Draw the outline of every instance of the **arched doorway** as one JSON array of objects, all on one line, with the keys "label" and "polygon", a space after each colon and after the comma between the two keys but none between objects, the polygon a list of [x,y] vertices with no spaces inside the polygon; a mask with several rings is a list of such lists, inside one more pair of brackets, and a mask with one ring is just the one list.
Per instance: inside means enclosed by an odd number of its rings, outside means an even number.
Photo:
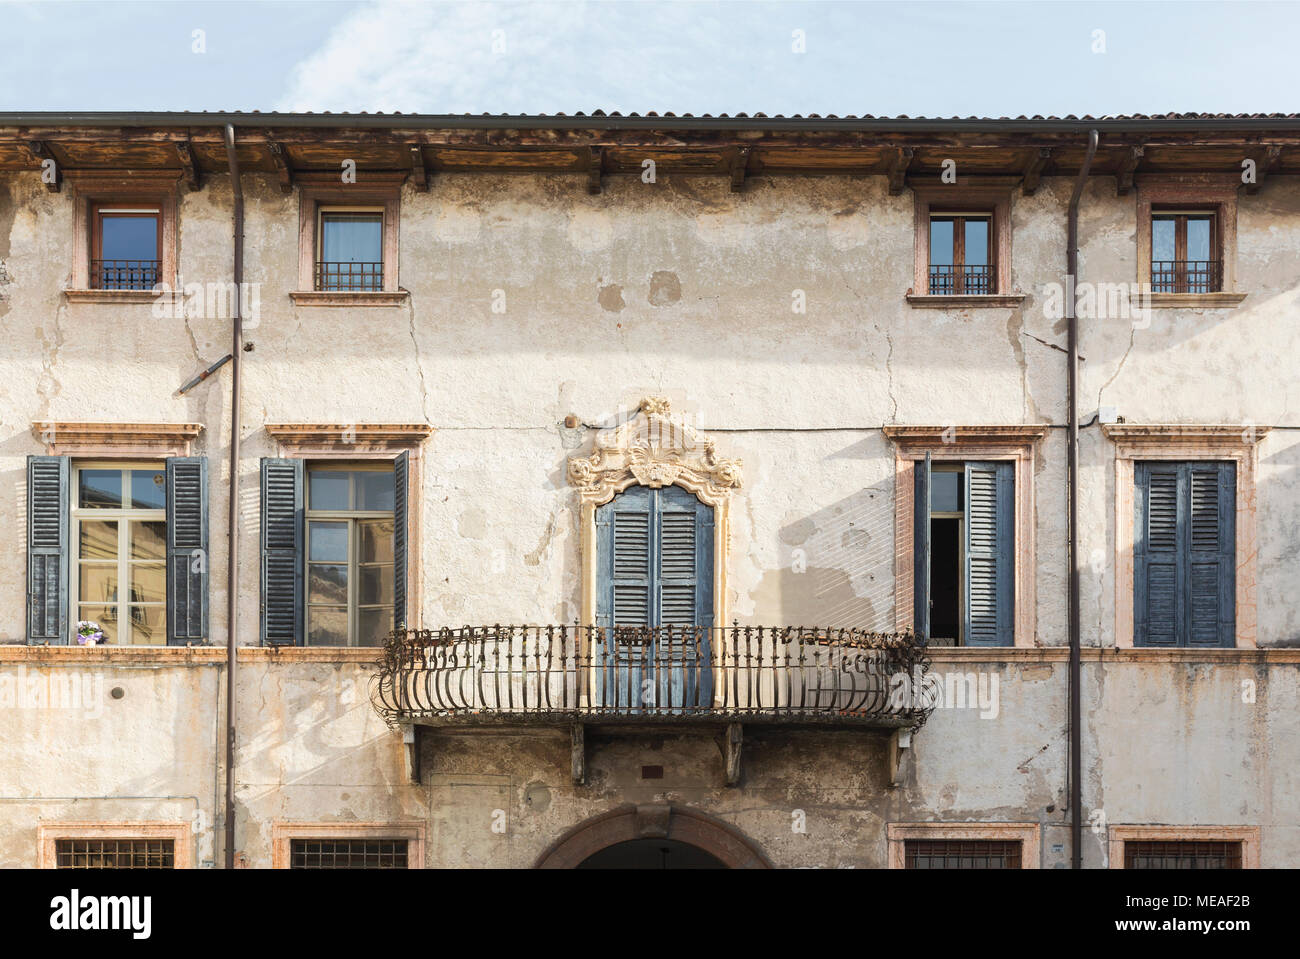
[{"label": "arched doorway", "polygon": [[[622,807],[578,825],[557,840],[538,860],[536,868],[771,868],[771,864],[758,846],[736,828],[713,817],[687,807],[654,804]],[[677,865],[673,863],[706,862],[706,858],[718,865]]]}]

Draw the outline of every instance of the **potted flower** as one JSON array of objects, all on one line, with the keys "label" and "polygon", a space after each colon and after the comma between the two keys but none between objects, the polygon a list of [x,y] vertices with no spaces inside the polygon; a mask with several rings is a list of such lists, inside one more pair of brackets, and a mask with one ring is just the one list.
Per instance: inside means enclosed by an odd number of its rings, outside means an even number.
[{"label": "potted flower", "polygon": [[104,643],[105,635],[100,625],[92,621],[78,621],[77,628],[78,644],[92,646]]}]

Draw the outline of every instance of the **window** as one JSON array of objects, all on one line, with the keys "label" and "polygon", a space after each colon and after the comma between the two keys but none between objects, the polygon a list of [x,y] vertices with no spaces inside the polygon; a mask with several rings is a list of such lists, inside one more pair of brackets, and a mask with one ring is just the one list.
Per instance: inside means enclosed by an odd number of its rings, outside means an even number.
[{"label": "window", "polygon": [[315,289],[323,291],[373,292],[382,290],[384,277],[384,216],[382,208],[321,207],[319,214],[317,247],[320,252],[315,271]]},{"label": "window", "polygon": [[162,227],[161,210],[156,206],[116,204],[95,204],[93,216],[93,248],[90,275],[92,288],[108,290],[150,290],[159,282],[161,263]]},{"label": "window", "polygon": [[175,869],[175,841],[170,839],[83,838],[55,840],[56,868],[94,869]]},{"label": "window", "polygon": [[290,869],[404,869],[408,867],[408,839],[399,838],[333,839],[296,839],[290,839]]},{"label": "window", "polygon": [[166,643],[166,612],[167,511],[165,465],[159,463],[124,466],[112,464],[78,466],[75,470],[74,534],[76,568],[72,579],[76,620],[98,623],[105,634],[104,642],[128,645],[160,645]]},{"label": "window", "polygon": [[1135,463],[1134,578],[1134,637],[1136,646],[1161,647],[1232,647],[1235,643],[1235,564],[1236,470],[1234,462],[1205,462],[1149,461]]},{"label": "window", "polygon": [[100,170],[68,171],[65,176],[76,192],[71,282],[66,294],[73,300],[121,302],[138,299],[153,300],[155,287],[163,283],[174,290],[177,285],[177,187],[182,171],[138,171],[127,177]]},{"label": "window", "polygon": [[905,869],[1021,869],[1021,842],[1017,840],[1004,841],[992,840],[906,840],[904,844]]},{"label": "window", "polygon": [[1242,869],[1242,841],[1140,841],[1128,840],[1123,843],[1124,869]]},{"label": "window", "polygon": [[915,478],[915,620],[917,631],[940,644],[979,646],[1013,645],[1014,640],[1015,496],[1013,462],[946,462],[933,464],[929,456],[917,464]]},{"label": "window", "polygon": [[991,259],[992,214],[986,213],[932,213],[930,218],[929,267],[929,295],[984,295],[997,292],[995,271]]},{"label": "window", "polygon": [[380,646],[394,626],[394,535],[395,499],[394,471],[390,465],[361,466],[309,465],[307,471],[306,529],[307,644],[319,646]]},{"label": "window", "polygon": [[1151,218],[1151,283],[1153,293],[1213,293],[1222,290],[1222,261],[1218,253],[1219,245],[1216,216],[1213,212],[1201,211],[1153,210]]}]

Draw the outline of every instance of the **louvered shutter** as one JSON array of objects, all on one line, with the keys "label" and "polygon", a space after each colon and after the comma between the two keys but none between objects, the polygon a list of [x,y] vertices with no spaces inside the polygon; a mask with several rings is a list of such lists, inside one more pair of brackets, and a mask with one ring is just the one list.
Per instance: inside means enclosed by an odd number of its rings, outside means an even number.
[{"label": "louvered shutter", "polygon": [[409,621],[407,590],[408,574],[408,508],[409,452],[403,451],[396,459],[394,468],[394,628],[403,628]]},{"label": "louvered shutter", "polygon": [[1188,464],[1189,506],[1189,536],[1187,566],[1187,606],[1188,646],[1231,647],[1235,645],[1235,462]]},{"label": "louvered shutter", "polygon": [[1181,467],[1178,463],[1156,464],[1139,463],[1135,472],[1135,482],[1137,486],[1134,554],[1135,588],[1135,646],[1176,646],[1183,631],[1180,597],[1182,573],[1179,544]]},{"label": "louvered shutter", "polygon": [[1012,463],[968,462],[965,466],[965,491],[966,507],[965,644],[972,646],[1013,645],[1014,533],[1014,476]]},{"label": "louvered shutter", "polygon": [[69,458],[57,456],[29,456],[27,463],[27,590],[28,594],[27,643],[65,645],[69,642],[69,491]]},{"label": "louvered shutter", "polygon": [[293,645],[303,643],[304,461],[297,459],[263,458],[261,462],[261,640],[264,645]]},{"label": "louvered shutter", "polygon": [[208,474],[206,457],[173,457],[166,460],[167,596],[167,632],[169,645],[201,644],[207,641],[209,620],[208,602],[209,566],[208,503]]},{"label": "louvered shutter", "polygon": [[658,604],[656,625],[675,626],[710,626],[712,619],[711,576],[712,534],[712,510],[683,488],[670,486],[657,491],[657,508],[652,513],[658,525]]},{"label": "louvered shutter", "polygon": [[598,548],[601,559],[600,596],[603,601],[598,612],[598,625],[638,626],[651,624],[652,578],[652,535],[651,514],[653,490],[637,485],[618,495],[614,500],[598,509]]},{"label": "louvered shutter", "polygon": [[931,490],[932,464],[931,455],[928,451],[923,462],[918,462],[915,467],[914,511],[914,628],[917,635],[929,640],[931,620],[930,594],[931,558]]}]

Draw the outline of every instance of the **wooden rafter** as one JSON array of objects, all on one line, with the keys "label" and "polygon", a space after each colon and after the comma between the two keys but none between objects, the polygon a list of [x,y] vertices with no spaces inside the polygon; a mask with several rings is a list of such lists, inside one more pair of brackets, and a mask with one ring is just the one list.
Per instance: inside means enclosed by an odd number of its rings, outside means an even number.
[{"label": "wooden rafter", "polygon": [[601,180],[604,165],[605,151],[604,147],[588,147],[587,176],[587,193],[594,195],[600,194],[602,189]]},{"label": "wooden rafter", "polygon": [[1252,195],[1258,193],[1265,179],[1276,165],[1281,154],[1282,146],[1275,144],[1264,145],[1261,150],[1252,153],[1249,158],[1255,160],[1255,177],[1254,182],[1245,185],[1245,192]]},{"label": "wooden rafter", "polygon": [[1117,170],[1117,195],[1122,196],[1127,194],[1133,189],[1134,179],[1137,168],[1145,153],[1145,146],[1128,146]]},{"label": "wooden rafter", "polygon": [[184,178],[191,190],[197,190],[201,188],[202,179],[200,170],[195,160],[189,139],[182,141],[176,141],[174,145],[179,159],[185,172]]},{"label": "wooden rafter", "polygon": [[1034,194],[1040,185],[1042,174],[1052,158],[1052,148],[1040,148],[1034,152],[1024,170],[1022,188],[1024,195],[1029,196]]},{"label": "wooden rafter", "polygon": [[739,192],[743,190],[751,148],[746,146],[736,148],[732,156],[730,166],[730,188],[732,192]]},{"label": "wooden rafter", "polygon": [[54,161],[54,178],[52,182],[46,182],[45,185],[48,192],[57,193],[61,191],[62,181],[62,171],[57,160],[53,155],[47,143],[41,140],[30,140],[23,145],[31,156],[34,162],[43,167],[44,161],[48,159]]},{"label": "wooden rafter", "polygon": [[887,172],[889,185],[888,189],[889,195],[896,196],[901,194],[905,186],[907,171],[914,155],[913,147],[892,147]]},{"label": "wooden rafter", "polygon": [[422,145],[413,142],[409,147],[411,163],[411,181],[418,192],[428,192],[430,184],[430,177],[424,162]]},{"label": "wooden rafter", "polygon": [[280,142],[267,140],[266,145],[276,168],[282,193],[289,194],[293,191],[293,172],[288,155],[284,147]]}]

